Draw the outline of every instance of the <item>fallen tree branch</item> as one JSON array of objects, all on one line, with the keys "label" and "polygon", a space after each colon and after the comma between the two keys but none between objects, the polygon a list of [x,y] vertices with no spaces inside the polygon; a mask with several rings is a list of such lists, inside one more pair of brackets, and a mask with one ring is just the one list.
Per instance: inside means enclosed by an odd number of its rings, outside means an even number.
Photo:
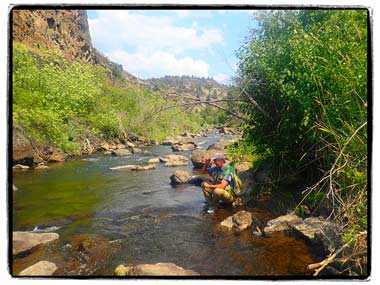
[{"label": "fallen tree branch", "polygon": [[309,264],[307,267],[308,270],[315,270],[313,276],[317,276],[324,268],[333,262],[336,258],[342,251],[350,246],[353,241],[354,241],[361,236],[366,235],[367,235],[367,231],[363,231],[365,232],[361,232],[355,236],[349,241],[336,251],[327,258],[322,261],[317,263]]}]

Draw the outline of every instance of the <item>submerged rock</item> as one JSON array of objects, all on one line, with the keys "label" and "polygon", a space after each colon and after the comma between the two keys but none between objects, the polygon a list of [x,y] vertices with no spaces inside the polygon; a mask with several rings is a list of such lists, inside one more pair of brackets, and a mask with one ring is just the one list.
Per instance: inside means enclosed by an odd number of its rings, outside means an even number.
[{"label": "submerged rock", "polygon": [[54,263],[47,261],[41,261],[21,271],[18,275],[21,276],[50,276],[54,274],[54,272],[58,269],[57,267]]},{"label": "submerged rock", "polygon": [[13,244],[13,255],[16,255],[23,252],[30,250],[35,247],[41,244],[47,243],[55,240],[59,238],[59,234],[55,233],[42,233],[22,232],[13,232],[13,236],[12,240]]},{"label": "submerged rock", "polygon": [[136,171],[141,171],[152,170],[156,168],[157,167],[153,164],[149,164],[151,165],[140,166],[142,165],[135,166],[137,167],[131,169],[131,170]]},{"label": "submerged rock", "polygon": [[153,164],[148,164],[150,165],[126,165],[118,166],[110,168],[112,170],[129,170],[138,171],[151,170],[156,168],[157,167]]},{"label": "submerged rock", "polygon": [[151,264],[129,265],[118,265],[114,272],[114,275],[119,276],[197,276],[200,274],[192,270],[188,270],[178,266],[173,263],[157,263],[155,264]]}]

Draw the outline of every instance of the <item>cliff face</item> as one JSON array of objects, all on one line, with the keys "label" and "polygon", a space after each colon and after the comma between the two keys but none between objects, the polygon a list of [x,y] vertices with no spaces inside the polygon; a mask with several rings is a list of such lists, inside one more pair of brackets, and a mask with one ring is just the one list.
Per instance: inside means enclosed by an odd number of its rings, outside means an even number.
[{"label": "cliff face", "polygon": [[97,64],[106,68],[111,79],[115,77],[124,77],[128,82],[133,83],[138,82],[137,78],[123,70],[122,65],[112,62],[93,47],[89,30],[88,20],[86,11],[82,10],[39,10],[17,9],[12,10],[13,24],[13,30],[12,37],[13,41],[40,48],[53,49],[61,52],[64,57],[69,60],[75,60],[84,63]]},{"label": "cliff face", "polygon": [[95,63],[95,58],[88,25],[86,11],[78,10],[18,10],[16,9],[12,11],[13,21],[13,40],[18,41],[31,46],[35,46],[50,49],[60,50],[63,56],[69,60],[77,60],[83,63]]}]

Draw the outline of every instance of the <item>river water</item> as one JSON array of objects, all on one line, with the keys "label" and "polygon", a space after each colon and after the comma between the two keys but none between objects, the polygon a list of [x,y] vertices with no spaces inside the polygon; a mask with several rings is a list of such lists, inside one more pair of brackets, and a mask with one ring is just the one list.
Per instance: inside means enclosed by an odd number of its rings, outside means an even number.
[{"label": "river water", "polygon": [[[203,203],[204,199],[200,187],[189,185],[171,186],[169,176],[178,169],[194,172],[190,160],[187,166],[171,168],[158,164],[155,170],[137,172],[128,170],[120,171],[111,171],[110,167],[128,164],[142,164],[151,158],[166,154],[172,153],[170,146],[159,146],[145,147],[146,154],[138,154],[128,157],[109,157],[101,154],[69,160],[63,163],[50,164],[48,169],[29,171],[13,171],[13,183],[20,189],[13,192],[12,219],[14,231],[33,231],[37,232],[52,231],[59,233],[60,239],[37,248],[30,254],[14,257],[12,261],[13,274],[41,260],[47,260],[57,264],[58,270],[55,275],[74,276],[80,275],[103,276],[111,276],[116,266],[120,264],[130,264],[170,262],[185,268],[194,270],[204,276],[298,276],[311,275],[306,269],[306,265],[317,261],[312,248],[300,239],[281,233],[268,237],[255,236],[250,230],[237,234],[221,230],[218,223],[240,209],[219,209],[213,214],[206,214]],[[273,217],[272,212],[253,207],[248,209],[264,222]],[[210,144],[220,139],[220,134],[198,139],[201,146],[206,148]],[[180,152],[181,154],[190,158],[191,152]]]}]

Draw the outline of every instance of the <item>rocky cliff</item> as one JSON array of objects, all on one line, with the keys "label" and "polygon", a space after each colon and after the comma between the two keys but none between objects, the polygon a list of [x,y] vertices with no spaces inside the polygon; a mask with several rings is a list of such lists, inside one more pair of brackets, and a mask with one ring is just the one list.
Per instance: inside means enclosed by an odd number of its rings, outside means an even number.
[{"label": "rocky cliff", "polygon": [[111,79],[116,77],[125,78],[129,82],[134,83],[138,83],[138,79],[124,70],[122,65],[112,62],[93,47],[90,34],[87,15],[86,11],[82,10],[40,10],[18,9],[16,8],[12,10],[12,39],[16,42],[21,42],[31,47],[41,48],[58,51],[68,60],[75,60],[83,63],[98,64],[106,68]]},{"label": "rocky cliff", "polygon": [[90,35],[86,12],[81,10],[18,10],[16,9],[12,11],[13,28],[12,33],[13,41],[18,41],[28,45],[37,47],[57,50],[61,51],[62,55],[69,60],[77,60],[83,63],[95,63],[96,59],[94,53]]}]

